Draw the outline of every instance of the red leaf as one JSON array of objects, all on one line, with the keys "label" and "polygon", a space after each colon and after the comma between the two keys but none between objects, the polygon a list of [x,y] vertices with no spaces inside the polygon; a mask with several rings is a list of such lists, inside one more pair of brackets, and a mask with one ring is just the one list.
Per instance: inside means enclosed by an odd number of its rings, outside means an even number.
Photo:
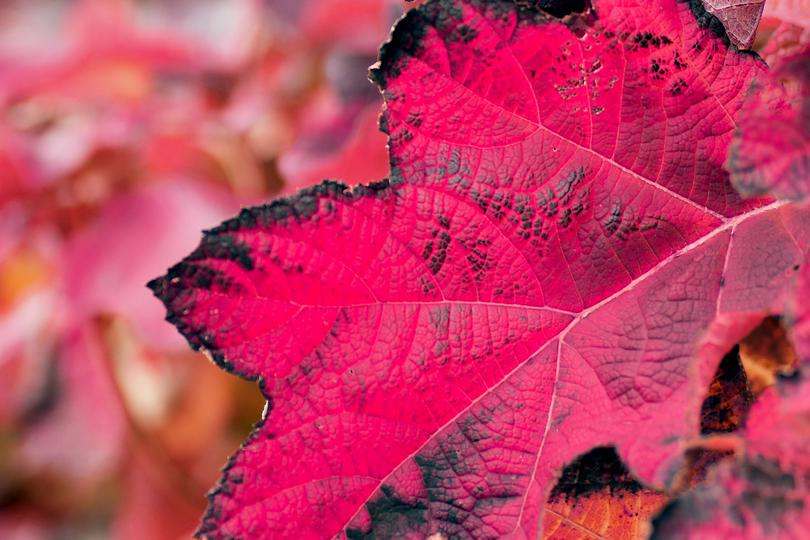
[{"label": "red leaf", "polygon": [[810,214],[788,203],[740,200],[721,169],[745,90],[765,66],[753,57],[729,49],[685,3],[594,0],[594,11],[558,20],[522,3],[442,0],[427,3],[401,19],[373,74],[388,102],[382,123],[390,136],[391,181],[353,189],[329,182],[263,207],[250,209],[213,230],[190,256],[150,285],[167,306],[170,319],[195,347],[207,351],[221,367],[260,382],[271,410],[227,467],[199,531],[203,536],[292,537],[537,537],[547,491],[564,465],[594,446],[611,445],[638,478],[661,486],[674,478],[685,438],[699,434],[701,398],[723,353],[758,323],[763,313],[780,309],[794,270],[810,248]]},{"label": "red leaf", "polygon": [[97,335],[90,327],[66,330],[60,344],[60,355],[55,361],[55,396],[49,396],[34,414],[38,416],[32,420],[20,449],[28,464],[67,476],[77,483],[81,480],[94,480],[114,467],[123,449],[125,429],[125,418],[114,388],[104,364],[109,361],[104,355]]},{"label": "red leaf", "polygon": [[667,508],[656,523],[654,538],[680,539],[695,538],[724,538],[747,539],[774,538],[803,538],[810,527],[810,514],[807,503],[807,495],[810,491],[810,459],[806,450],[807,441],[810,436],[810,403],[807,398],[810,387],[805,373],[802,379],[783,381],[763,394],[752,410],[744,435],[744,450],[740,460],[723,462],[705,484],[687,494]]},{"label": "red leaf", "polygon": [[321,117],[314,125],[308,127],[293,149],[281,157],[279,168],[286,179],[284,192],[295,193],[298,189],[316,184],[327,177],[358,182],[369,182],[387,173],[387,156],[385,148],[385,136],[376,129],[379,113],[379,103],[345,105],[328,103],[327,107],[331,109],[325,119]]},{"label": "red leaf", "polygon": [[[754,83],[750,89],[738,127],[738,134],[729,152],[728,167],[735,185],[741,192],[751,194],[770,194],[785,198],[804,199],[810,189],[810,46],[803,52],[781,62],[779,68],[771,74],[777,83],[762,88],[762,83]],[[787,86],[783,88],[778,84],[778,80],[786,80]]]},{"label": "red leaf", "polygon": [[769,0],[765,3],[764,16],[792,22],[805,27],[810,27],[810,2],[807,0]]},{"label": "red leaf", "polygon": [[148,338],[151,345],[168,350],[178,348],[177,335],[165,332],[157,306],[136,292],[140,283],[194,244],[199,236],[197,232],[204,223],[224,217],[238,207],[237,201],[220,190],[185,179],[154,184],[110,200],[94,225],[73,238],[67,245],[63,268],[65,297],[71,310],[70,317],[74,319],[87,320],[99,314],[122,314],[128,316],[143,339]]}]

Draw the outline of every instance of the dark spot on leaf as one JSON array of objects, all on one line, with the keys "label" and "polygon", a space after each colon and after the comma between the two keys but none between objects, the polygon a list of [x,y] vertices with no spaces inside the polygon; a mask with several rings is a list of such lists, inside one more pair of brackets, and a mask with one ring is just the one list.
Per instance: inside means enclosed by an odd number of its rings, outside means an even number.
[{"label": "dark spot on leaf", "polygon": [[708,394],[701,407],[701,434],[732,432],[737,430],[742,424],[751,406],[753,399],[739,354],[739,346],[735,346],[722,360],[709,387]]},{"label": "dark spot on leaf", "polygon": [[687,84],[685,80],[679,77],[673,82],[668,91],[671,97],[676,97],[680,95],[684,92],[687,87]]},{"label": "dark spot on leaf", "polygon": [[630,41],[631,45],[629,49],[635,51],[641,49],[653,48],[658,49],[663,46],[672,44],[672,41],[669,37],[661,35],[656,35],[650,32],[641,32],[635,34]]},{"label": "dark spot on leaf", "polygon": [[472,41],[477,37],[478,33],[474,29],[467,25],[460,25],[455,29],[454,33],[451,38],[452,40],[456,40],[466,44]]},{"label": "dark spot on leaf", "polygon": [[636,493],[644,488],[637,480],[632,477],[613,447],[597,447],[578,458],[564,469],[557,483],[549,495],[549,500],[558,500],[562,498],[566,500],[582,497],[605,490],[609,490],[611,494],[624,493]]},{"label": "dark spot on leaf", "polygon": [[439,234],[436,246],[436,253],[430,258],[429,267],[431,272],[435,275],[440,271],[447,257],[447,250],[451,240],[451,238],[447,232],[443,231]]},{"label": "dark spot on leaf", "polygon": [[533,5],[551,15],[561,18],[573,13],[582,13],[585,9],[587,4],[586,0],[517,0],[516,4],[525,4],[531,6]]},{"label": "dark spot on leaf", "polygon": [[422,253],[422,258],[426,260],[429,258],[432,253],[433,249],[433,243],[432,241],[428,241],[425,246]]},{"label": "dark spot on leaf", "polygon": [[244,269],[249,271],[254,269],[254,264],[249,247],[229,235],[212,233],[214,234],[206,234],[200,245],[192,254],[187,257],[187,261],[196,261],[208,259],[215,259],[230,260],[235,262]]},{"label": "dark spot on leaf", "polygon": [[349,540],[370,540],[380,538],[398,538],[426,523],[427,504],[419,500],[408,501],[396,493],[394,486],[383,484],[380,489],[380,495],[367,503],[366,508],[370,517],[370,527],[365,531],[354,528],[347,529],[346,535]]}]

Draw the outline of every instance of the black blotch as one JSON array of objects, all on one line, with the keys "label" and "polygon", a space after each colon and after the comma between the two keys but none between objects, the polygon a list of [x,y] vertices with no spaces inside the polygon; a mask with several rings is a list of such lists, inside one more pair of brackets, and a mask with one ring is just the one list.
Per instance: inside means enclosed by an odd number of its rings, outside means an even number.
[{"label": "black blotch", "polygon": [[623,206],[618,203],[614,203],[610,214],[604,223],[605,230],[611,233],[616,231],[622,219]]},{"label": "black blotch", "polygon": [[446,231],[441,231],[438,236],[438,239],[436,245],[436,253],[430,258],[429,267],[431,272],[435,275],[440,271],[447,257],[447,250],[451,241],[450,235]]},{"label": "black blotch", "polygon": [[747,377],[739,355],[739,346],[735,346],[721,361],[710,385],[707,397],[703,401],[701,409],[701,434],[722,433],[734,432],[741,426],[753,402],[753,396],[749,387]]},{"label": "black blotch", "polygon": [[672,83],[668,91],[671,97],[676,97],[680,95],[684,92],[687,87],[686,81],[683,78],[679,77]]},{"label": "black blotch", "polygon": [[[411,111],[408,116],[405,120],[406,123],[412,126],[417,128],[421,126],[422,122],[422,118],[420,114],[415,111]],[[387,129],[383,129],[382,132],[388,133]],[[385,118],[385,115],[382,115],[381,118]]]},{"label": "black blotch", "polygon": [[381,486],[381,496],[370,501],[365,505],[370,517],[370,525],[367,531],[354,528],[347,529],[346,535],[349,540],[369,540],[381,538],[396,538],[413,531],[421,525],[426,524],[427,505],[418,499],[412,502],[408,502],[397,494],[393,486],[385,484]]},{"label": "black blotch", "polygon": [[653,48],[658,49],[665,45],[669,45],[673,43],[669,37],[662,35],[656,35],[650,32],[638,32],[630,40],[631,43],[630,50],[635,51],[642,49]]},{"label": "black blotch", "polygon": [[471,42],[476,38],[478,34],[476,30],[467,25],[459,25],[455,30],[450,39],[460,41],[465,44]]},{"label": "black blotch", "polygon": [[198,247],[192,254],[187,257],[186,261],[197,261],[207,259],[215,259],[230,260],[235,262],[244,269],[250,271],[254,269],[254,262],[251,256],[250,248],[229,235],[215,234],[206,234]]},{"label": "black blotch", "polygon": [[335,211],[334,201],[351,202],[366,197],[386,197],[391,195],[393,191],[388,178],[380,181],[366,185],[354,186],[350,188],[342,182],[327,180],[317,185],[301,190],[294,196],[276,199],[269,203],[264,205],[243,209],[236,218],[229,219],[213,229],[207,231],[207,235],[217,235],[229,232],[267,227],[285,222],[290,219],[294,219],[299,222],[303,222],[313,218],[320,210],[320,202],[324,201],[324,211]]},{"label": "black blotch", "polygon": [[437,449],[420,453],[413,458],[420,470],[432,520],[441,523],[441,529],[447,538],[468,538],[472,531],[480,530],[484,525],[483,517],[491,513],[493,507],[501,506],[523,493],[512,484],[520,480],[520,475],[500,475],[499,480],[482,477],[482,482],[470,491],[462,482],[461,477],[474,478],[479,474],[469,457],[469,451],[481,441],[493,436],[486,428],[486,414],[481,418],[465,418],[459,422],[460,432],[453,433],[445,442],[447,450]]},{"label": "black blotch", "polygon": [[[450,0],[436,0],[410,10],[406,14],[396,25],[389,39],[380,49],[378,63],[369,70],[369,78],[383,90],[387,84],[388,78],[396,78],[400,76],[403,65],[411,57],[419,57],[422,52],[422,42],[429,27],[435,27],[441,32],[451,33],[463,15],[460,7]],[[472,34],[468,32],[458,36],[462,39],[473,39]]]},{"label": "black blotch", "polygon": [[379,60],[369,71],[368,78],[381,89],[386,88],[388,78],[398,78],[401,74],[401,62],[406,61],[409,56],[417,56],[421,49],[421,42],[426,34],[427,24],[421,9],[417,8],[409,11],[397,24],[391,34],[390,40],[382,45],[379,52]]},{"label": "black blotch", "polygon": [[520,9],[535,10],[540,10],[553,16],[561,18],[574,13],[583,13],[588,3],[586,0],[514,0],[515,5]]},{"label": "black blotch", "polygon": [[466,257],[470,265],[470,269],[474,274],[476,282],[481,282],[488,271],[493,267],[487,249],[493,243],[489,240],[477,239]]},{"label": "black blotch", "polygon": [[652,76],[653,80],[662,81],[666,79],[669,73],[669,70],[666,66],[667,60],[660,58],[654,58],[651,60],[650,69]]},{"label": "black blotch", "polygon": [[427,242],[423,250],[422,255],[422,259],[426,260],[431,256],[433,249],[433,242],[432,240]]},{"label": "black blotch", "polygon": [[637,480],[632,477],[613,447],[598,447],[579,457],[565,468],[549,496],[550,500],[557,501],[562,499],[569,500],[587,496],[608,489],[611,494],[626,493],[636,493],[645,488]]},{"label": "black blotch", "polygon": [[673,58],[673,64],[676,70],[680,71],[688,67],[688,65],[683,58],[678,50],[675,50]]}]

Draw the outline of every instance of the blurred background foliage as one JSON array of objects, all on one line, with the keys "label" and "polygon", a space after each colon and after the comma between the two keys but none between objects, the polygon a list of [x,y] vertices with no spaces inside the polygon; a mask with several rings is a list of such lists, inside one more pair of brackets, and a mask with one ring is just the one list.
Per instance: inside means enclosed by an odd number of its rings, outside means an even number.
[{"label": "blurred background foliage", "polygon": [[204,494],[215,483],[229,453],[239,446],[265,405],[255,385],[225,375],[188,346],[164,318],[163,308],[144,285],[194,248],[203,230],[236,213],[241,206],[259,203],[329,177],[355,183],[384,178],[388,171],[385,138],[375,127],[382,98],[365,75],[393,21],[407,8],[402,0],[260,0],[4,0],[0,5],[0,498],[0,538],[7,540],[52,538],[185,539],[194,531],[205,506]]}]

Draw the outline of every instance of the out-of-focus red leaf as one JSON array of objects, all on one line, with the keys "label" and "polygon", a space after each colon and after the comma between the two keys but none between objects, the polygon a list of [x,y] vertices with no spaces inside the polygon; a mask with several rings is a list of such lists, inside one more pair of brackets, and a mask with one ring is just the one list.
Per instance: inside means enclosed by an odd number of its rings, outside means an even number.
[{"label": "out-of-focus red leaf", "polygon": [[49,525],[44,517],[23,510],[23,511],[0,512],[0,538],[7,540],[46,540],[52,537],[53,530]]},{"label": "out-of-focus red leaf", "polygon": [[10,200],[26,192],[38,184],[38,175],[33,166],[32,161],[23,141],[17,135],[7,128],[0,126],[0,176],[4,179],[0,183],[0,210]]},{"label": "out-of-focus red leaf", "polygon": [[757,31],[755,49],[772,67],[778,68],[780,61],[797,53],[806,45],[810,44],[810,0],[767,0],[765,4],[762,20]]},{"label": "out-of-focus red leaf", "polygon": [[19,421],[30,409],[32,400],[36,400],[42,393],[47,379],[48,363],[52,339],[48,338],[51,327],[48,316],[57,306],[55,295],[50,291],[40,291],[21,300],[9,311],[0,315],[0,376],[6,384],[5,391],[0,394],[0,424],[4,427]]},{"label": "out-of-focus red leaf", "polygon": [[204,184],[187,179],[150,185],[137,191],[119,196],[107,204],[96,222],[86,231],[74,238],[66,248],[63,273],[65,294],[70,303],[70,318],[86,319],[102,313],[127,315],[141,336],[154,346],[166,349],[176,349],[180,343],[175,332],[167,331],[160,308],[141,293],[143,282],[196,243],[204,226],[233,212],[239,205],[233,197]]},{"label": "out-of-focus red leaf", "polygon": [[135,451],[128,461],[123,478],[123,490],[121,494],[121,502],[111,527],[110,539],[119,540],[132,540],[148,538],[152,540],[178,540],[188,538],[193,532],[197,522],[197,514],[199,509],[181,497],[172,483],[173,479],[169,477],[140,452]]},{"label": "out-of-focus red leaf", "polygon": [[460,1],[430,1],[402,18],[373,73],[387,100],[382,124],[390,142],[391,181],[351,189],[329,182],[263,207],[250,209],[210,232],[192,254],[151,285],[168,308],[169,317],[195,348],[204,350],[223,368],[259,382],[270,402],[269,414],[227,466],[198,534],[205,536],[386,537],[538,537],[544,500],[556,471],[594,446],[611,444],[636,477],[659,486],[672,480],[687,439],[698,435],[701,400],[721,357],[769,312],[781,311],[797,265],[810,249],[809,212],[787,202],[744,201],[735,193],[722,166],[747,87],[766,68],[754,56],[728,49],[705,14],[681,2],[593,1],[593,11],[557,20],[531,3]]},{"label": "out-of-focus red leaf", "polygon": [[65,334],[53,362],[54,375],[53,386],[41,397],[46,401],[37,406],[29,423],[21,449],[24,459],[35,467],[53,471],[77,480],[92,480],[116,466],[123,446],[126,423],[120,400],[110,378],[106,359],[97,335],[89,327],[80,327]]},{"label": "out-of-focus red leaf", "polygon": [[707,11],[718,18],[724,27],[732,44],[741,49],[748,49],[752,46],[757,28],[766,0],[702,0],[703,5]]},{"label": "out-of-focus red leaf", "polygon": [[337,180],[366,183],[384,177],[388,171],[388,161],[385,135],[378,130],[379,104],[366,105],[362,103],[349,107],[333,104],[329,98],[323,107],[315,107],[316,114],[312,125],[303,127],[302,136],[291,150],[283,155],[278,167],[286,179],[284,194],[291,194],[299,189],[313,185],[327,177]]},{"label": "out-of-focus red leaf", "polygon": [[318,46],[338,47],[367,52],[374,52],[396,18],[404,8],[413,4],[404,0],[356,0],[352,5],[352,9],[346,9],[346,3],[339,0],[267,0],[268,6],[294,26],[297,35]]},{"label": "out-of-focus red leaf", "polygon": [[784,21],[788,21],[804,27],[810,27],[810,1],[806,0],[766,0],[763,16],[767,17],[776,18]]},{"label": "out-of-focus red leaf", "polygon": [[781,198],[804,199],[810,189],[810,46],[790,59],[783,60],[778,70],[772,72],[771,77],[785,82],[785,88],[773,83],[763,88],[756,82],[752,85],[737,127],[737,135],[730,149],[727,164],[735,186],[743,193],[753,195],[771,194]]},{"label": "out-of-focus red leaf", "polygon": [[745,539],[780,538],[803,538],[810,527],[810,506],[807,499],[810,492],[810,460],[806,444],[810,437],[810,389],[806,372],[795,380],[785,380],[762,395],[752,409],[743,436],[743,452],[737,460],[725,461],[712,472],[706,482],[670,505],[656,521],[654,538],[678,539],[697,538],[734,538]]}]

